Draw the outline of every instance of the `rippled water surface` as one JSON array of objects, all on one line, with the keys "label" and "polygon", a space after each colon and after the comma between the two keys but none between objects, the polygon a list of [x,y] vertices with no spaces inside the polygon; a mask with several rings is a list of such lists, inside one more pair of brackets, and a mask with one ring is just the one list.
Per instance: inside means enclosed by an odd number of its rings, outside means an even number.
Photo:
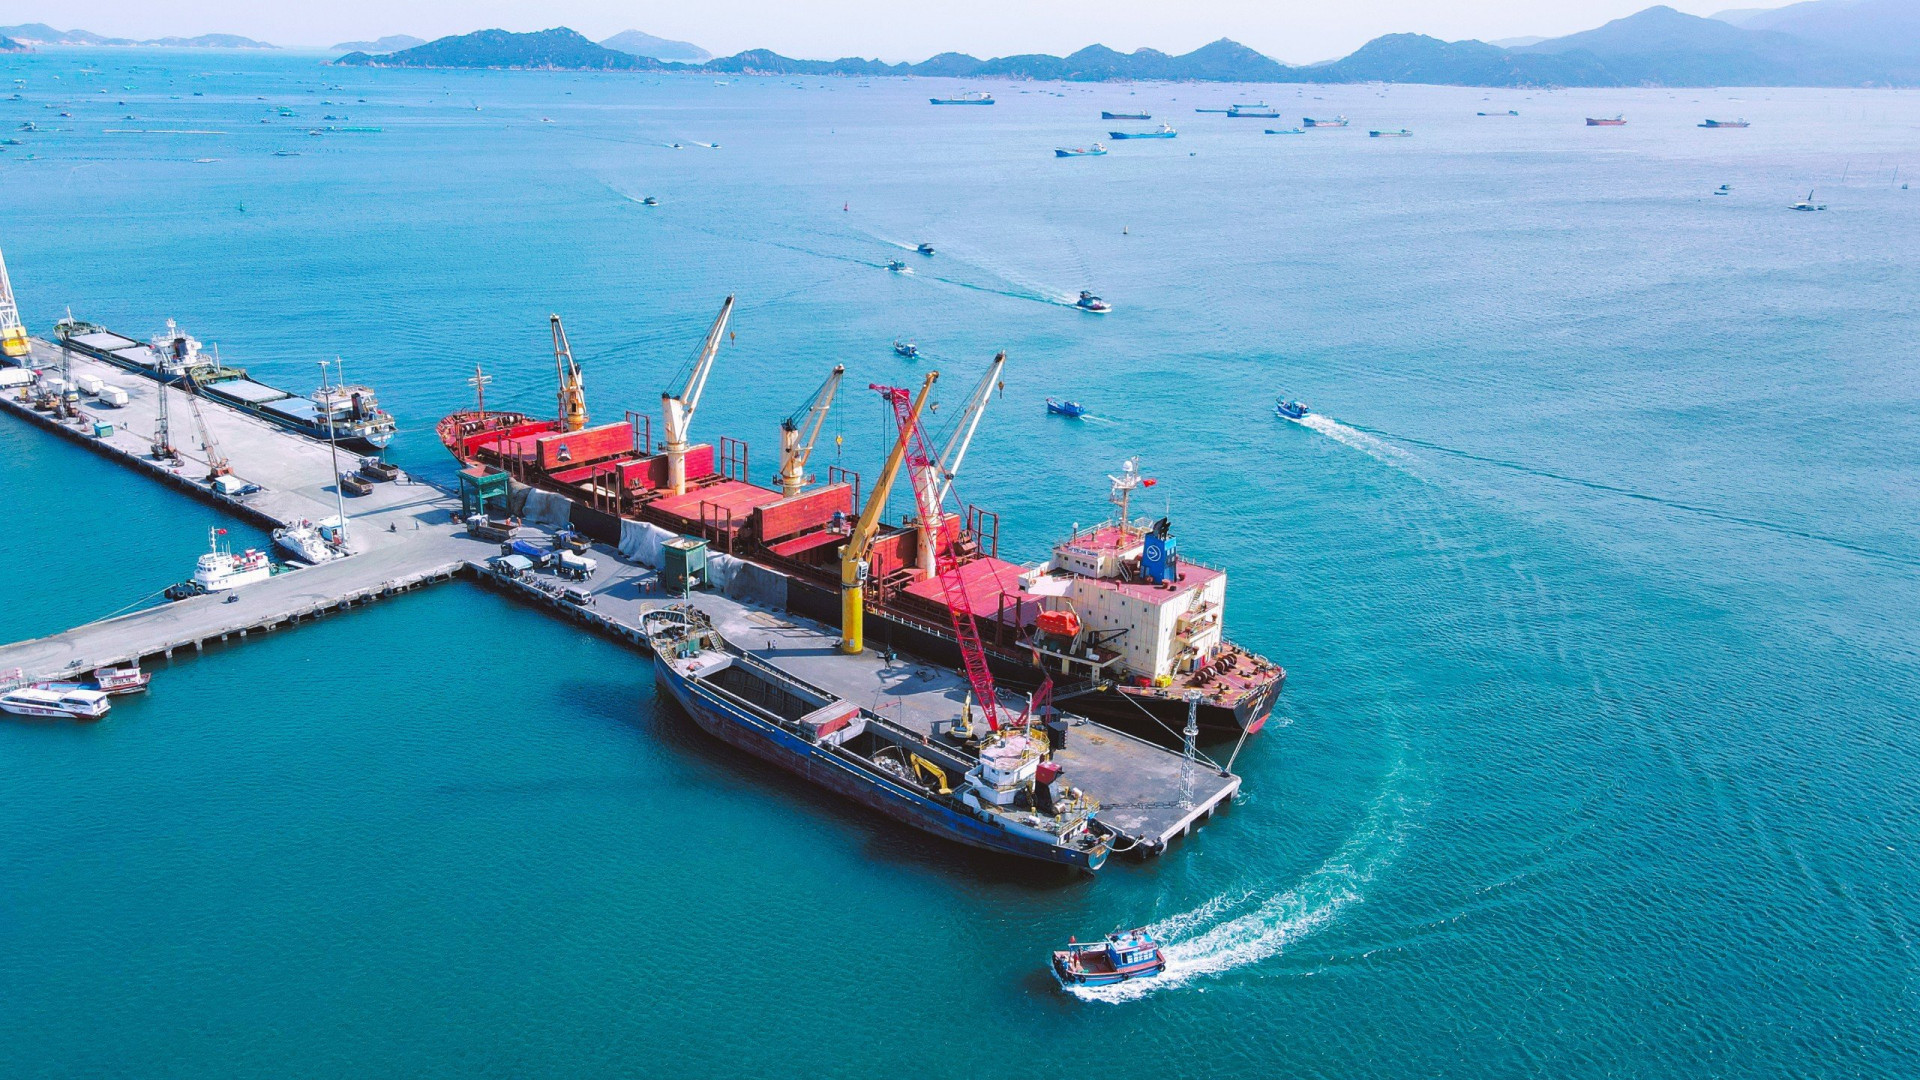
[{"label": "rippled water surface", "polygon": [[[1230,634],[1290,669],[1276,721],[1241,752],[1245,798],[1165,858],[1071,880],[956,849],[878,821],[715,744],[658,701],[638,655],[461,584],[174,664],[100,725],[0,724],[0,1037],[11,1076],[1052,1074],[1414,1076],[1907,1075],[1915,1066],[1920,465],[1916,225],[1920,100],[1910,93],[1770,90],[1538,93],[1399,87],[997,86],[993,109],[931,109],[946,83],[349,71],[302,56],[52,49],[0,61],[23,101],[0,101],[0,244],[35,332],[67,310],[143,338],[171,317],[264,380],[299,388],[336,353],[401,419],[400,463],[450,477],[430,427],[485,366],[493,402],[552,406],[546,314],[564,315],[597,415],[653,407],[728,292],[740,310],[695,427],[751,440],[759,479],[774,465],[775,426],[839,362],[856,388],[938,366],[953,405],[1002,347],[1007,377],[960,482],[967,499],[1000,510],[1004,552],[1035,560],[1053,535],[1102,515],[1107,473],[1137,453],[1190,556],[1231,570]],[[0,636],[16,640],[110,613],[185,575],[216,513],[14,421],[1,422]],[[1120,924],[1155,924],[1174,961],[1159,983],[1075,999],[1043,974],[1048,947]],[[883,408],[862,389],[845,393],[816,462],[875,470]],[[1151,111],[1181,135],[1065,161],[1050,150],[1106,138],[1099,109]],[[1251,94],[1276,105],[1281,122],[1194,114]],[[1352,116],[1347,130],[1261,135],[1321,112]],[[1275,393],[1307,399],[1317,416],[1281,423],[1266,408]],[[1043,416],[1047,394],[1087,404],[1083,423]],[[1115,303],[1105,318],[1067,307],[1082,287]],[[1748,117],[1748,130],[1700,131],[1706,115]],[[1620,111],[1626,128],[1588,129],[1580,117]],[[1811,188],[1826,213],[1787,212]]]}]

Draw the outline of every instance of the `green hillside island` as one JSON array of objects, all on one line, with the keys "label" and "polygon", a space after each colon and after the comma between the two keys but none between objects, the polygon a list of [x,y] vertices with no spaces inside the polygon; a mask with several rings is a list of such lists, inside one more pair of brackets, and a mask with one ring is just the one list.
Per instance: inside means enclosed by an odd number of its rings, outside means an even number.
[{"label": "green hillside island", "polygon": [[1031,53],[983,60],[962,53],[943,53],[917,64],[850,58],[829,61],[793,59],[762,48],[695,64],[665,61],[604,47],[565,27],[525,35],[493,30],[451,37],[389,54],[351,53],[335,63],[367,66],[696,72],[706,74],[994,78],[1092,82],[1145,81],[1348,83],[1373,81],[1500,87],[1541,86],[1891,86],[1920,84],[1920,40],[1868,49],[1846,46],[1847,37],[1860,38],[1861,7],[1886,6],[1888,27],[1898,27],[1908,0],[1816,0],[1796,7],[1828,10],[1798,15],[1795,32],[1749,28],[1656,6],[1587,32],[1505,48],[1479,41],[1447,42],[1414,33],[1378,37],[1342,60],[1311,66],[1289,66],[1225,38],[1180,56],[1144,48],[1125,54],[1096,44],[1065,57]]}]

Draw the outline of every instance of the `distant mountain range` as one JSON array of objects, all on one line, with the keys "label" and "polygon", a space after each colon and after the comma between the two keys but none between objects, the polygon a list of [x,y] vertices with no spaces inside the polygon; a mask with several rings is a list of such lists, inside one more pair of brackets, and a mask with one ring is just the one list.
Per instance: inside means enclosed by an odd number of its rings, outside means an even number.
[{"label": "distant mountain range", "polygon": [[28,45],[133,46],[271,49],[277,46],[236,35],[224,34],[209,34],[191,38],[175,37],[141,40],[108,37],[83,30],[60,31],[41,22],[0,28],[0,36]]},{"label": "distant mountain range", "polygon": [[599,44],[609,49],[658,60],[698,63],[709,60],[713,57],[710,52],[692,43],[661,38],[636,30],[630,29],[602,40]]},{"label": "distant mountain range", "polygon": [[394,52],[426,44],[426,39],[403,34],[386,36],[370,41],[355,41],[335,44],[327,51],[343,53],[353,52],[386,53]]}]

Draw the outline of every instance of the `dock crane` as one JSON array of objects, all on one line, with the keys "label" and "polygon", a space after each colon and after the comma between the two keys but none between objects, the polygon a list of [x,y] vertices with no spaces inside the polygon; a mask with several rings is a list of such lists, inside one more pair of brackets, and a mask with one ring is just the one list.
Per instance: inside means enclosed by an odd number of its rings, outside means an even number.
[{"label": "dock crane", "polygon": [[725,300],[692,366],[685,384],[678,395],[668,392],[662,393],[665,440],[664,449],[668,459],[668,486],[674,495],[684,494],[686,489],[685,458],[688,449],[687,432],[697,407],[732,311],[735,297],[729,294]]},{"label": "dock crane", "polygon": [[4,258],[0,255],[0,354],[12,359],[22,359],[28,357],[31,351],[28,335],[19,315],[16,302],[4,262]]},{"label": "dock crane", "polygon": [[[880,525],[880,520],[890,493],[938,374],[929,371],[917,396],[909,406],[899,406],[909,421],[901,424],[899,433],[863,509],[846,542],[840,549],[841,569],[841,652],[856,655],[864,650],[864,589],[869,573],[868,556]],[[901,402],[909,395],[905,389],[883,388],[897,394]]]},{"label": "dock crane", "polygon": [[230,465],[206,421],[199,403],[198,383],[189,374],[184,380],[189,407],[203,447],[209,469],[204,479],[210,483],[231,473]]},{"label": "dock crane", "polygon": [[844,375],[844,365],[837,365],[810,400],[781,422],[781,463],[777,478],[783,497],[790,498],[799,495],[809,481],[805,469]]},{"label": "dock crane", "polygon": [[919,519],[933,531],[934,563],[962,657],[963,667],[975,700],[991,731],[999,732],[1005,723],[1028,723],[1048,692],[1047,686],[1030,704],[1024,717],[1003,721],[997,691],[978,630],[955,545],[957,530],[943,508],[944,491],[950,488],[950,474],[942,481],[938,476],[939,462],[931,453],[918,408],[908,409],[904,388],[875,387],[893,406],[903,442],[912,441],[904,456],[914,477],[934,477],[933,481],[913,483]]},{"label": "dock crane", "polygon": [[577,432],[584,428],[588,421],[580,368],[573,358],[560,315],[552,314],[550,318],[557,372],[558,398],[558,414],[560,429],[565,432]]},{"label": "dock crane", "polygon": [[[934,507],[943,507],[991,396],[1004,368],[1006,356],[1002,350],[996,355],[989,368],[968,399],[941,454],[926,465],[913,471],[917,503],[920,489],[925,486]],[[919,557],[918,562],[925,577],[931,578],[938,572],[934,540],[938,523],[922,517],[916,525]]]}]

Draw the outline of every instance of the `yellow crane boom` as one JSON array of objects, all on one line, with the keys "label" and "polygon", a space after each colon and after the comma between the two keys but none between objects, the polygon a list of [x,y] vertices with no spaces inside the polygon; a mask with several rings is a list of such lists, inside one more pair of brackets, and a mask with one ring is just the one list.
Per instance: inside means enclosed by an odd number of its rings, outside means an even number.
[{"label": "yellow crane boom", "polygon": [[842,625],[841,652],[858,655],[864,648],[864,590],[869,570],[867,558],[880,524],[880,518],[907,451],[912,434],[919,421],[939,372],[927,372],[922,387],[912,405],[908,422],[901,426],[897,442],[892,449],[847,542],[841,549]]},{"label": "yellow crane boom", "polygon": [[559,422],[564,432],[575,432],[582,430],[588,422],[580,369],[572,355],[560,316],[552,313],[550,320],[557,373]]}]

